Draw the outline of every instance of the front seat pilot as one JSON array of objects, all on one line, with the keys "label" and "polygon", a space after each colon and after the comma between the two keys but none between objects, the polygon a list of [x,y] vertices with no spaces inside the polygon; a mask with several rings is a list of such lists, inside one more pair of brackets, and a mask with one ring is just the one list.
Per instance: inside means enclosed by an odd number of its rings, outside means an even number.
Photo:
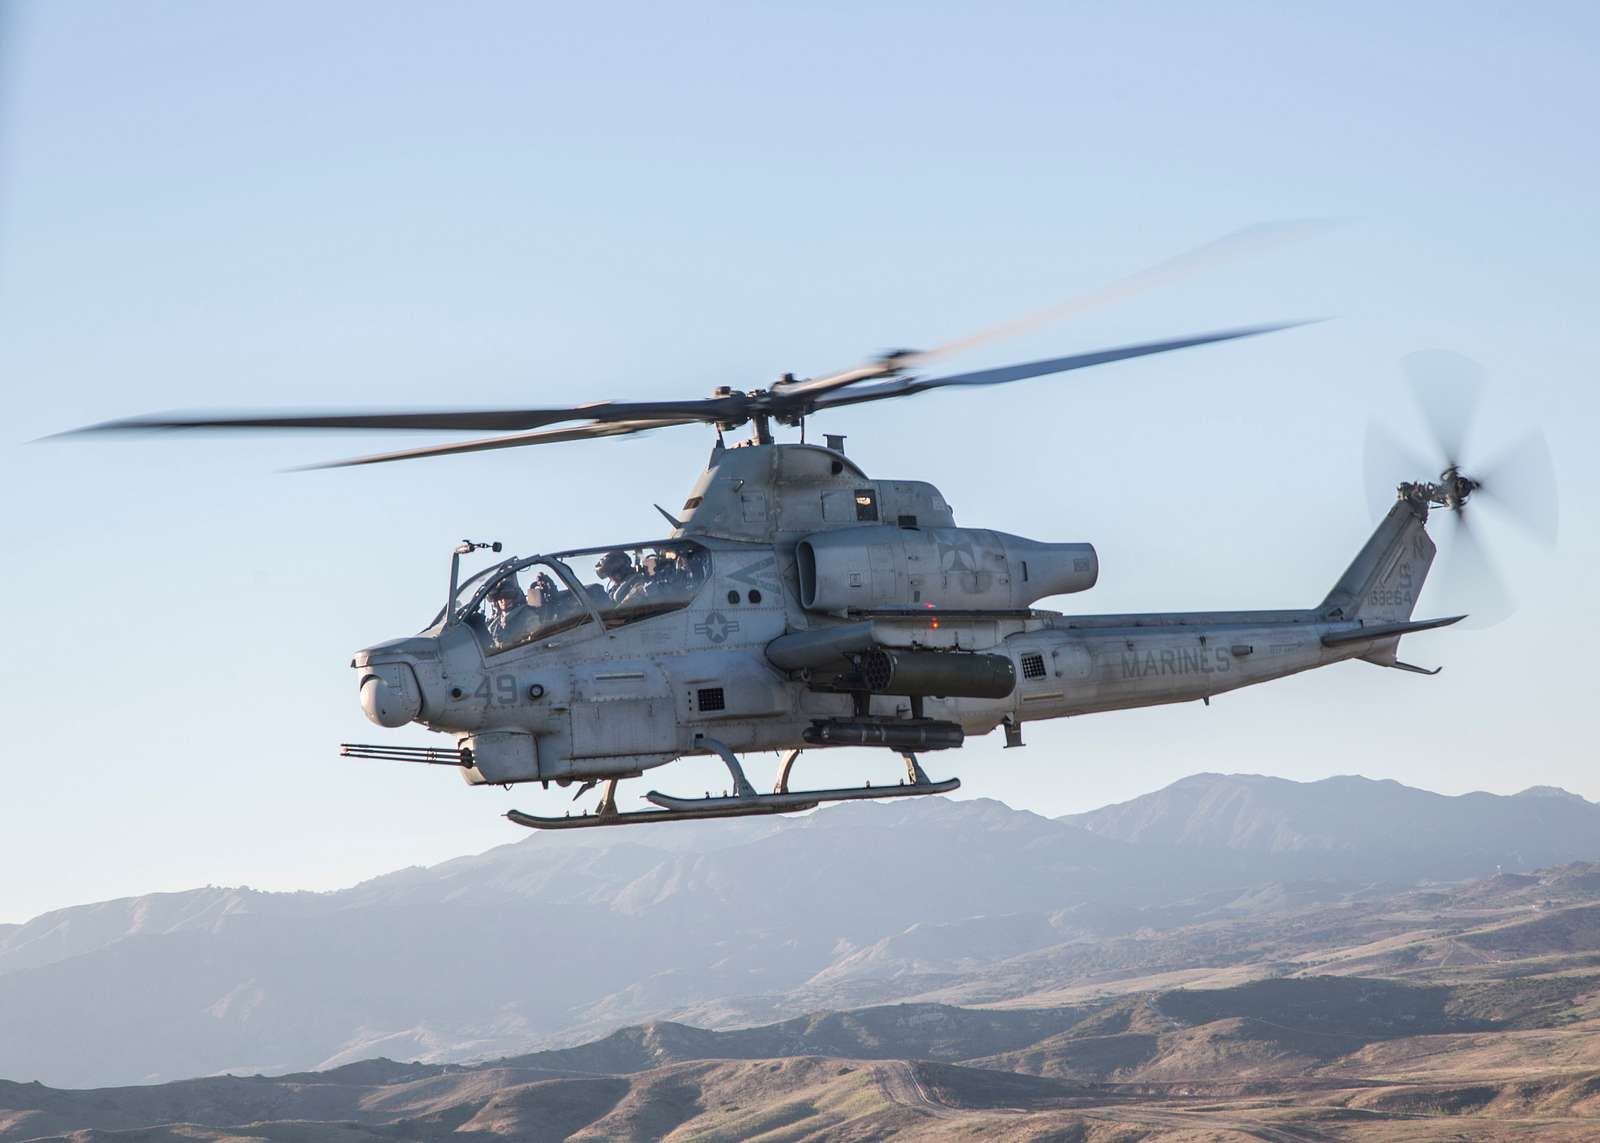
[{"label": "front seat pilot", "polygon": [[616,604],[622,601],[640,577],[636,575],[632,561],[625,552],[619,549],[614,549],[606,553],[594,566],[599,577],[610,582],[605,591],[611,603]]},{"label": "front seat pilot", "polygon": [[499,581],[491,591],[488,598],[489,610],[486,622],[487,630],[496,643],[506,643],[512,639],[515,627],[520,626],[518,613],[527,609],[526,601],[514,575],[510,575]]}]

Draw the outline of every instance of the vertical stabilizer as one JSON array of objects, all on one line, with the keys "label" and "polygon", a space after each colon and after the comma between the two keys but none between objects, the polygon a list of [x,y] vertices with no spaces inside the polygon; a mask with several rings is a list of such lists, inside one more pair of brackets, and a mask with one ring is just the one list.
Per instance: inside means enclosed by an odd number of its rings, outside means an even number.
[{"label": "vertical stabilizer", "polygon": [[1410,618],[1437,549],[1425,529],[1427,505],[1412,498],[1398,499],[1321,605],[1319,610],[1326,618],[1380,622],[1403,621]]}]

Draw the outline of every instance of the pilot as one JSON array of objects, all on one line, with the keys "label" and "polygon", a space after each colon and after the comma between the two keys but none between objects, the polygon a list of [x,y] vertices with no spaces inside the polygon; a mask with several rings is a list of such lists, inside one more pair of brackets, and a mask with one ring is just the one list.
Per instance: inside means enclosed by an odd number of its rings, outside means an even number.
[{"label": "pilot", "polygon": [[682,571],[673,552],[665,551],[647,557],[643,576],[638,578],[631,587],[624,602],[660,602],[675,599],[687,594]]},{"label": "pilot", "polygon": [[678,581],[684,578],[684,571],[676,552],[669,550],[661,552],[656,558],[655,577],[664,584],[676,585]]},{"label": "pilot", "polygon": [[601,579],[608,581],[605,591],[608,600],[613,604],[620,603],[641,578],[636,574],[632,561],[625,552],[619,549],[615,549],[606,553],[595,565],[595,570]]},{"label": "pilot", "polygon": [[554,607],[560,589],[547,573],[540,572],[534,579],[527,590],[525,600],[529,607],[543,610]]},{"label": "pilot", "polygon": [[618,602],[634,604],[649,601],[657,595],[661,587],[660,579],[662,563],[659,556],[653,554],[644,558],[642,567],[636,575],[618,590]]},{"label": "pilot", "polygon": [[686,592],[692,591],[702,580],[705,570],[704,552],[690,549],[685,549],[669,553],[672,558],[677,580],[681,583],[682,590]]},{"label": "pilot", "polygon": [[488,598],[489,610],[486,623],[487,630],[496,643],[509,642],[513,637],[519,612],[528,607],[514,575],[504,578],[492,588]]}]

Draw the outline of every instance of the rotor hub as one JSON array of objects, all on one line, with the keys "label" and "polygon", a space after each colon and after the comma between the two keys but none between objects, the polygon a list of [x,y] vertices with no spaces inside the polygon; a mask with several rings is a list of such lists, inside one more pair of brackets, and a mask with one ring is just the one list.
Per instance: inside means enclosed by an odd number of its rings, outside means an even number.
[{"label": "rotor hub", "polygon": [[1442,508],[1459,513],[1472,494],[1482,487],[1481,482],[1460,472],[1457,466],[1452,465],[1441,473],[1438,482],[1403,482],[1398,487],[1399,497],[1421,506]]},{"label": "rotor hub", "polygon": [[1444,505],[1452,510],[1459,511],[1473,492],[1481,487],[1480,482],[1461,473],[1456,466],[1452,466],[1442,474],[1439,487],[1443,496]]}]

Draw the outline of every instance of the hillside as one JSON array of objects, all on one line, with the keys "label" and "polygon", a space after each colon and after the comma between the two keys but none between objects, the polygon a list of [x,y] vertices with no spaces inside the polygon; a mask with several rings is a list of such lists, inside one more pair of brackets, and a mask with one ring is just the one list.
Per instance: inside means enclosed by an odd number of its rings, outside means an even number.
[{"label": "hillside", "polygon": [[[76,1091],[0,1081],[0,1143],[45,1139],[223,1140],[244,1137],[295,1143],[362,1140],[563,1139],[862,1139],[906,1132],[929,1138],[1120,1140],[1581,1140],[1600,1135],[1600,937],[1588,919],[1600,905],[1600,864],[1583,864],[1435,890],[1402,891],[1365,904],[1350,943],[1338,944],[1335,927],[1300,925],[1291,912],[1276,921],[1277,958],[1234,981],[1157,985],[1135,978],[1071,1005],[1008,1004],[978,1009],[929,1004],[890,1005],[721,1031],[660,1022],[628,1027],[593,1042],[468,1065],[370,1060],[324,1071],[269,1077],[223,1076],[158,1085]],[[1470,960],[1448,955],[1456,947],[1481,950]],[[1390,969],[1371,972],[1380,948]]]},{"label": "hillside", "polygon": [[[476,856],[384,876],[340,892],[275,894],[213,887],[64,909],[0,932],[0,1076],[71,1086],[156,1082],[219,1072],[274,1073],[331,1067],[376,1056],[456,1063],[593,1041],[624,1025],[661,1019],[713,1030],[775,1024],[811,1013],[903,1002],[1072,1008],[1140,980],[1243,979],[1286,970],[1309,948],[1342,950],[1326,972],[1395,973],[1411,963],[1492,961],[1526,941],[1586,943],[1593,916],[1518,921],[1469,941],[1404,942],[1416,919],[1393,912],[1392,896],[1445,864],[1467,867],[1483,859],[1484,838],[1569,859],[1600,856],[1600,836],[1530,813],[1529,806],[1580,818],[1596,808],[1570,795],[1446,798],[1385,783],[1366,783],[1362,795],[1399,808],[1371,812],[1384,821],[1418,804],[1451,821],[1465,801],[1481,832],[1413,855],[1395,854],[1374,878],[1364,821],[1320,823],[1324,849],[1203,846],[1138,830],[1125,839],[980,800],[845,805],[801,818],[699,823],[598,835],[534,835]],[[1516,891],[1515,866],[1476,890],[1484,917],[1497,893]],[[1219,799],[1209,837],[1238,817],[1235,799]],[[871,1054],[842,1043],[815,1048],[823,1053]],[[1584,893],[1588,873],[1569,872],[1572,893]],[[1169,787],[1189,799],[1200,777]],[[1315,782],[1293,797],[1321,795]]]}]

